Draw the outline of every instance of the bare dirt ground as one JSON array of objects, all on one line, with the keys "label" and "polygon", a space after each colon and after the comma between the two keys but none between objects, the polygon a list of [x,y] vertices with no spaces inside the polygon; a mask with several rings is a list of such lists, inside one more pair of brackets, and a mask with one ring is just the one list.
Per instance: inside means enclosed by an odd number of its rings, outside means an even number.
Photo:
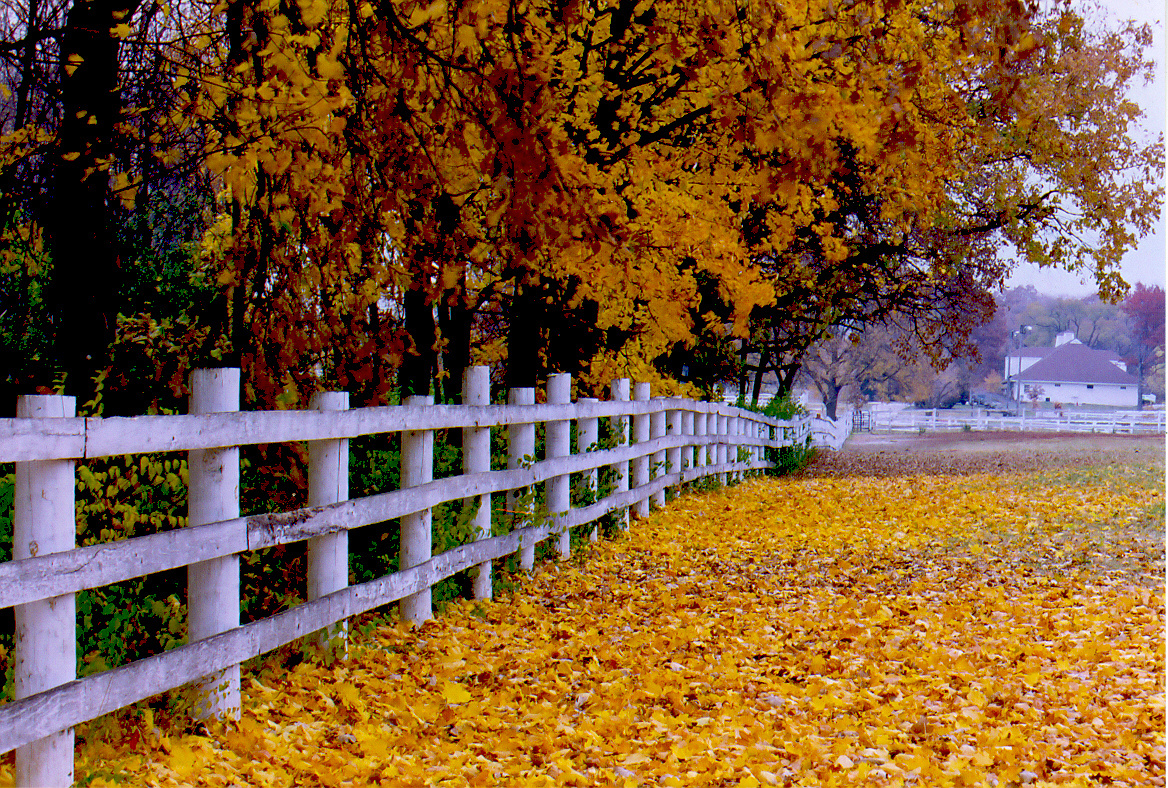
[{"label": "bare dirt ground", "polygon": [[821,451],[807,471],[812,476],[886,476],[910,473],[956,474],[1030,472],[1089,466],[1151,465],[1163,471],[1165,463],[1165,439],[1163,435],[1107,435],[1075,433],[957,432],[918,435],[857,433],[849,438],[840,452]]}]

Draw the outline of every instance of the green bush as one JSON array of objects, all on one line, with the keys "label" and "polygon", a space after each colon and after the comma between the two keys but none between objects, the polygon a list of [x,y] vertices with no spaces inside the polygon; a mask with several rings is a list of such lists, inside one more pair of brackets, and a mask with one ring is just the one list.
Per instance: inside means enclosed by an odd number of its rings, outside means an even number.
[{"label": "green bush", "polygon": [[[767,470],[768,475],[781,476],[796,472],[803,469],[814,459],[816,452],[809,440],[802,445],[794,445],[766,451],[767,461],[774,466]],[[781,397],[774,398],[762,407],[747,407],[746,409],[774,418],[790,421],[806,415],[810,412],[801,404],[792,400],[788,394]]]},{"label": "green bush", "polygon": [[803,416],[808,415],[809,411],[801,404],[791,399],[789,393],[781,397],[774,398],[761,408],[755,411],[768,416],[784,420],[791,420]]}]

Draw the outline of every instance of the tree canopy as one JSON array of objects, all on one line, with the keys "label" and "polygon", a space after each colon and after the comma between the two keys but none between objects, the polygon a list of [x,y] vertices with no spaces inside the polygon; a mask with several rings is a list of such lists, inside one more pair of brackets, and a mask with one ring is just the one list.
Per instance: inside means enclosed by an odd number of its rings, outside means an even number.
[{"label": "tree canopy", "polygon": [[[732,336],[760,349],[775,370],[797,367],[809,346],[836,328],[902,319],[936,360],[967,352],[970,327],[988,315],[1011,262],[998,251],[1009,243],[1016,257],[1094,274],[1107,298],[1123,295],[1117,260],[1150,226],[1159,197],[1160,148],[1133,143],[1127,133],[1140,114],[1123,91],[1148,71],[1149,31],[1134,26],[1093,34],[1070,6],[995,0],[853,3],[746,0],[689,3],[612,0],[590,4],[552,0],[216,2],[165,7],[107,0],[49,8],[32,1],[9,8],[3,77],[10,93],[0,147],[6,270],[21,281],[5,286],[6,342],[37,358],[7,373],[9,385],[63,387],[89,398],[110,387],[149,389],[130,399],[162,407],[181,391],[184,370],[193,364],[230,363],[244,366],[248,402],[289,407],[320,387],[347,387],[363,403],[383,402],[396,391],[456,396],[454,383],[469,362],[494,362],[510,385],[532,385],[546,371],[569,370],[590,391],[623,374],[657,381],[659,390],[684,390],[698,368],[721,369]],[[146,382],[119,376],[117,358],[154,368]],[[143,269],[157,275],[153,302],[134,286]]]}]

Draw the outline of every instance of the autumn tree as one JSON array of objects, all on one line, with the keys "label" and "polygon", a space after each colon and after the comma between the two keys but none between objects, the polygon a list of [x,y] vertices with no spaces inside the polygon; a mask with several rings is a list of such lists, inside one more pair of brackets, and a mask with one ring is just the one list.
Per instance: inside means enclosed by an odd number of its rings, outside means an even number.
[{"label": "autumn tree", "polygon": [[1165,302],[1165,291],[1158,286],[1148,286],[1138,282],[1119,307],[1127,319],[1130,330],[1130,341],[1125,349],[1130,369],[1140,381],[1140,406],[1143,406],[1143,395],[1149,388],[1162,400],[1164,396]]},{"label": "autumn tree", "polygon": [[[1148,29],[1132,26],[1099,35],[1089,33],[1077,13],[1061,3],[1039,14],[1011,20],[1005,27],[1011,47],[1002,58],[952,75],[953,92],[920,90],[918,86],[897,96],[896,103],[926,117],[952,119],[943,130],[925,125],[908,131],[910,157],[927,144],[936,170],[925,175],[926,182],[940,175],[947,184],[931,191],[933,215],[907,209],[898,223],[886,221],[888,194],[876,189],[875,179],[836,177],[828,204],[813,209],[818,222],[804,226],[801,242],[776,255],[767,247],[766,232],[791,214],[783,205],[769,207],[746,224],[759,260],[778,283],[776,305],[757,314],[752,342],[771,363],[789,380],[807,343],[830,325],[848,325],[894,312],[913,318],[922,346],[934,359],[972,354],[969,332],[993,313],[989,292],[1000,287],[1009,269],[999,251],[1006,244],[1017,258],[1092,274],[1105,297],[1115,299],[1125,287],[1115,270],[1119,259],[1152,224],[1159,192],[1155,184],[1163,162],[1158,146],[1136,144],[1129,133],[1139,116],[1139,108],[1124,99],[1125,86],[1147,72]],[[934,31],[946,30],[944,15],[936,15]]]},{"label": "autumn tree", "polygon": [[[197,241],[204,226],[199,201],[210,201],[209,180],[199,171],[202,143],[196,132],[176,132],[170,118],[181,92],[173,81],[183,51],[174,44],[185,36],[190,21],[157,5],[118,0],[65,3],[30,2],[5,7],[0,77],[12,99],[0,105],[0,214],[4,269],[15,281],[5,292],[5,312],[14,315],[13,331],[5,336],[6,351],[16,350],[22,357],[6,368],[7,386],[49,389],[61,387],[100,407],[139,412],[154,400],[152,369],[136,369],[144,377],[112,373],[114,348],[128,332],[157,330],[157,320],[177,314],[173,301],[152,318],[140,314],[155,293],[178,283],[171,296],[191,295],[188,267],[177,277],[167,270],[183,246]],[[198,16],[201,7],[194,3],[180,9],[189,17]],[[44,337],[36,349],[25,341],[34,332]]]},{"label": "autumn tree", "polygon": [[[1078,265],[1078,252],[1047,243],[1045,233],[1119,175],[1156,169],[1155,154],[1118,143],[1131,108],[1096,111],[1139,66],[1139,31],[1101,50],[1063,6],[1042,15],[1005,0],[902,4],[876,15],[864,4],[689,6],[621,0],[592,5],[484,0],[454,6],[406,1],[348,4],[324,0],[253,5],[227,0],[213,8],[183,7],[168,18],[164,63],[170,90],[155,127],[200,144],[208,171],[223,186],[193,273],[217,293],[174,343],[171,358],[239,363],[246,369],[247,401],[289,407],[323,384],[353,389],[361,402],[385,401],[395,385],[404,393],[429,391],[442,374],[449,397],[458,372],[475,357],[505,363],[508,385],[532,385],[544,372],[570,368],[587,389],[624,374],[660,380],[687,364],[686,351],[770,332],[773,358],[788,377],[800,352],[835,325],[897,313],[914,322],[923,345],[939,358],[962,348],[964,317],[988,308],[986,293],[1006,268],[990,251],[1005,236],[1051,265]],[[1082,70],[1090,112],[1027,141],[1020,130],[1058,112],[1064,70]],[[1081,230],[1102,232],[1098,270],[1104,273],[1127,242],[1106,210]],[[1086,149],[1115,163],[1084,175],[1062,160]],[[132,39],[143,31],[144,8],[109,29]],[[1150,188],[1137,179],[1128,186],[1130,211],[1146,210]],[[121,167],[105,188],[132,190],[135,170]],[[1033,183],[1058,186],[1050,200],[1035,208]],[[489,337],[475,326],[503,327]]]}]

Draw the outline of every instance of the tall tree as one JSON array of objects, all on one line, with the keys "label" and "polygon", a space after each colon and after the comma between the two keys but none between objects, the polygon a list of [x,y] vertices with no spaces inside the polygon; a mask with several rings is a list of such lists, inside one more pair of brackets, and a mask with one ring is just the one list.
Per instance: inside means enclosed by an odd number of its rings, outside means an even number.
[{"label": "tall tree", "polygon": [[[42,282],[35,294],[28,286],[6,290],[4,309],[20,315],[21,330],[28,333],[36,322],[46,341],[37,355],[5,369],[8,384],[53,389],[60,385],[86,403],[113,381],[99,382],[98,373],[108,373],[121,318],[140,309],[137,265],[190,240],[191,212],[178,211],[184,221],[163,220],[148,230],[133,206],[139,194],[153,211],[168,197],[180,201],[202,189],[207,181],[192,169],[190,153],[201,152],[201,140],[189,131],[177,133],[170,121],[179,94],[172,80],[183,51],[173,43],[185,35],[184,23],[157,3],[142,4],[135,0],[89,0],[64,3],[32,1],[8,6],[0,27],[6,46],[0,47],[0,78],[16,98],[0,107],[0,240],[6,269]],[[5,345],[22,347],[19,337],[6,336]],[[34,308],[43,299],[43,313]]]},{"label": "tall tree", "polygon": [[1127,350],[1128,362],[1140,382],[1139,403],[1143,407],[1143,396],[1150,381],[1152,390],[1156,391],[1160,397],[1164,397],[1163,364],[1165,341],[1165,291],[1158,286],[1148,286],[1138,282],[1120,306],[1129,321],[1130,329],[1130,343]]}]

